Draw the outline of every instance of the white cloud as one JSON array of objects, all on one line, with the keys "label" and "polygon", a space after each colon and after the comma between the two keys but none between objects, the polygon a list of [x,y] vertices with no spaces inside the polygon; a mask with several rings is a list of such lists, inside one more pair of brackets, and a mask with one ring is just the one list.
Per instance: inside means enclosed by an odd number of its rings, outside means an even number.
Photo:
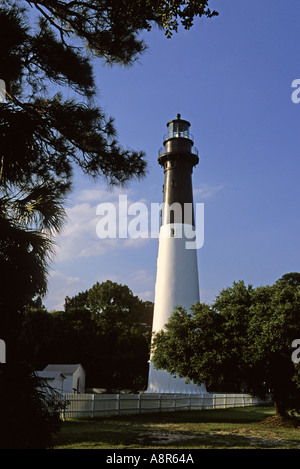
[{"label": "white cloud", "polygon": [[92,280],[91,278],[87,279],[68,275],[58,270],[52,270],[49,275],[49,282],[48,287],[49,293],[44,300],[44,304],[48,310],[64,310],[64,304],[66,296],[72,297],[73,296],[92,287],[97,282],[102,283],[109,279],[110,280],[122,284],[128,285],[134,294],[144,301],[154,301],[154,276],[145,270],[134,271],[128,274],[124,277],[115,273],[100,274]]},{"label": "white cloud", "polygon": [[85,290],[90,287],[87,286],[85,281],[80,278],[67,275],[57,270],[52,270],[49,275],[49,281],[48,288],[49,294],[44,301],[46,306],[48,310],[64,310],[64,301],[66,296],[73,296],[79,292]]},{"label": "white cloud", "polygon": [[[108,254],[122,253],[130,256],[126,262],[130,263],[131,256],[137,256],[139,249],[148,249],[149,245],[150,235],[144,238],[112,238],[100,239],[97,235],[97,224],[101,218],[97,213],[97,205],[104,203],[109,203],[115,208],[118,215],[119,205],[119,196],[127,195],[127,207],[131,206],[131,214],[119,224],[119,220],[117,216],[117,233],[128,228],[129,224],[133,219],[132,228],[137,220],[135,210],[140,202],[148,207],[148,231],[151,227],[151,204],[141,198],[136,201],[134,192],[127,191],[125,195],[121,189],[111,191],[104,188],[83,189],[74,195],[73,204],[67,208],[67,222],[62,233],[56,237],[58,246],[54,260],[58,270],[51,271],[49,282],[49,294],[45,303],[48,309],[62,309],[66,296],[74,296],[79,292],[89,288],[98,281],[102,282],[108,279],[120,283],[128,285],[135,295],[144,300],[154,301],[155,272],[150,273],[143,268],[135,271],[126,270],[126,274],[112,269],[107,257],[100,265],[98,274],[95,274],[95,258]],[[195,199],[202,200],[212,197],[222,189],[224,185],[215,185],[203,184],[196,188],[194,192]],[[65,274],[69,261],[82,260],[82,269],[74,274],[72,270]],[[144,213],[140,218],[140,229],[145,228],[147,215]],[[93,269],[89,270],[88,263],[92,261]],[[158,244],[158,238],[153,241]],[[78,261],[75,266],[78,270]],[[72,261],[69,265],[74,265]]]},{"label": "white cloud", "polygon": [[[111,192],[101,189],[82,190],[75,198],[75,205],[66,209],[67,217],[67,221],[63,232],[56,237],[56,241],[58,245],[56,252],[56,261],[64,261],[81,257],[86,258],[92,256],[100,256],[110,251],[114,251],[122,249],[131,248],[138,249],[144,246],[150,239],[147,229],[147,223],[150,230],[150,219],[145,219],[149,216],[147,211],[139,215],[138,208],[140,203],[146,208],[146,203],[144,199],[134,201],[120,191]],[[97,206],[105,203],[108,204],[115,216],[115,221],[116,237],[99,238],[97,230],[97,226],[104,217],[97,214]],[[127,217],[125,216],[119,219],[119,197],[122,196],[129,211],[132,210]],[[142,237],[135,238],[129,234],[136,229],[140,231]],[[121,233],[126,233],[128,228],[128,238],[123,238],[118,235]],[[138,221],[141,223],[136,227]]]},{"label": "white cloud", "polygon": [[199,187],[194,189],[194,197],[200,200],[208,199],[214,197],[219,191],[223,189],[224,185],[222,184],[218,185],[202,184]]},{"label": "white cloud", "polygon": [[133,285],[132,289],[134,294],[144,301],[148,300],[150,301],[154,301],[154,294],[155,278],[153,274],[151,274],[145,270],[141,269],[142,270],[134,271],[127,277],[128,284],[132,286]]},{"label": "white cloud", "polygon": [[113,190],[102,186],[96,188],[88,189],[84,189],[80,191],[76,194],[75,200],[81,202],[85,202],[92,203],[90,202],[99,203],[110,201],[108,202],[114,202],[118,200],[119,195],[123,194],[123,191],[120,189],[115,189]]},{"label": "white cloud", "polygon": [[149,291],[145,291],[141,292],[138,293],[137,296],[144,301],[149,301],[154,302],[154,291],[150,290]]},{"label": "white cloud", "polygon": [[[56,262],[65,261],[78,258],[84,258],[100,256],[109,252],[126,249],[139,249],[144,247],[151,238],[150,232],[151,228],[151,204],[147,204],[145,199],[134,200],[133,194],[128,190],[126,194],[120,189],[112,191],[103,186],[95,188],[81,190],[75,196],[74,201],[74,205],[66,209],[67,215],[67,222],[62,233],[56,237],[58,246],[56,252]],[[115,212],[115,222],[116,237],[100,238],[97,234],[97,226],[104,217],[102,214],[97,215],[97,207],[102,204],[108,204]],[[223,188],[223,184],[217,185],[202,184],[194,190],[194,195],[195,199],[200,200],[211,198]],[[129,211],[128,217],[122,217],[119,221],[119,201],[124,199]],[[132,234],[135,230],[140,231],[142,237],[134,237]],[[145,206],[146,210],[142,213],[139,213],[139,207]],[[128,232],[127,237],[123,238],[119,234]],[[152,235],[157,238],[158,233]]]}]

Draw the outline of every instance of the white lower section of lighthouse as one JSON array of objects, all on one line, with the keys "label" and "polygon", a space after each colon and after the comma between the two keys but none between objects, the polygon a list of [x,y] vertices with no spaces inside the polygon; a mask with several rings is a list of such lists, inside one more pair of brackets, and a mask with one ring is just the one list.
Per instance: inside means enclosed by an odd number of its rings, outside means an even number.
[{"label": "white lower section of lighthouse", "polygon": [[[168,320],[177,306],[183,306],[188,312],[191,306],[200,300],[197,259],[197,249],[187,249],[187,243],[191,243],[191,239],[186,237],[185,233],[190,233],[191,225],[187,226],[183,224],[164,224],[160,229],[158,254],[157,263],[157,272],[155,290],[155,298],[153,324],[152,331],[157,332],[163,329]],[[164,370],[156,370],[150,358],[149,378],[148,383],[147,393],[178,393],[191,394],[206,393],[205,385],[197,385],[193,383],[187,384],[184,378],[175,377]]]}]

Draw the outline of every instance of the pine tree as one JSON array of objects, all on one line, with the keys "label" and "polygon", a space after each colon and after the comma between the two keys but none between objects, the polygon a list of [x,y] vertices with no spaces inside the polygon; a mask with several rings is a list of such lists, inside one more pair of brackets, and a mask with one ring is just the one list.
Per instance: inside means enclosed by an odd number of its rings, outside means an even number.
[{"label": "pine tree", "polygon": [[[140,178],[146,174],[145,153],[121,148],[117,140],[113,119],[106,116],[102,110],[94,101],[97,92],[93,74],[93,59],[100,58],[107,62],[129,65],[145,50],[145,45],[138,35],[144,29],[150,30],[153,23],[159,24],[169,36],[177,30],[180,20],[185,28],[190,28],[195,16],[213,16],[216,12],[210,12],[206,2],[165,1],[127,0],[51,1],[0,1],[0,61],[1,79],[5,86],[5,102],[0,103],[0,279],[1,285],[0,308],[7,308],[7,301],[12,301],[17,308],[34,295],[45,293],[46,285],[47,263],[53,247],[52,234],[62,227],[64,219],[64,201],[72,186],[73,173],[76,167],[94,179],[101,177],[107,180],[109,184],[123,184],[135,177]],[[63,94],[66,89],[74,91],[74,98],[66,99]],[[10,295],[13,277],[14,295]]]}]

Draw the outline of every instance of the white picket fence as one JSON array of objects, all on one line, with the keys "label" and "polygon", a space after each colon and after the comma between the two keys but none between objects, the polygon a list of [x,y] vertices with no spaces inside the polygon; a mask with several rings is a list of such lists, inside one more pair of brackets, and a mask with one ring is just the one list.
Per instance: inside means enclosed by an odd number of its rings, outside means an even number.
[{"label": "white picket fence", "polygon": [[258,405],[262,403],[260,399],[247,394],[230,394],[207,393],[203,394],[192,394],[188,395],[176,394],[139,394],[67,394],[63,396],[66,405],[62,415],[62,419],[88,417],[92,418],[106,416],[135,414],[149,412],[177,411],[181,410],[204,409],[212,409]]}]

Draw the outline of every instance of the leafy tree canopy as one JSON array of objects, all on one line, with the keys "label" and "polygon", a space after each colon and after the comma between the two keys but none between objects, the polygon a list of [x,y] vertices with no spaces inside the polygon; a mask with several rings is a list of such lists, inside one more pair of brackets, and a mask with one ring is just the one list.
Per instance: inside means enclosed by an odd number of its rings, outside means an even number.
[{"label": "leafy tree canopy", "polygon": [[152,302],[145,302],[133,294],[126,285],[122,285],[109,281],[97,283],[88,290],[65,300],[65,311],[61,311],[48,313],[41,305],[39,301],[30,304],[26,310],[22,324],[22,331],[19,344],[19,355],[34,365],[36,369],[42,369],[49,363],[82,363],[87,374],[87,387],[124,388],[140,390],[146,387],[148,372],[153,306]]},{"label": "leafy tree canopy", "polygon": [[130,290],[128,286],[108,280],[102,283],[96,282],[89,290],[79,293],[72,298],[66,297],[65,302],[65,310],[67,313],[75,310],[88,310],[95,321],[102,324],[107,323],[108,334],[110,329],[113,330],[120,321],[122,324],[121,328],[123,329],[126,323],[129,325],[141,323],[150,328],[152,324],[153,304],[150,302],[144,302]]},{"label": "leafy tree canopy", "polygon": [[174,312],[164,329],[155,335],[153,343],[153,360],[156,367],[165,369],[172,373],[201,383],[205,382],[208,390],[234,392],[246,391],[262,397],[271,394],[278,414],[286,418],[288,411],[295,410],[300,413],[300,365],[292,357],[293,350],[292,345],[293,341],[299,338],[300,322],[300,274],[291,273],[283,276],[271,286],[262,286],[255,288],[240,281],[221,291],[212,305],[198,304],[194,305],[190,314],[181,308]]}]

